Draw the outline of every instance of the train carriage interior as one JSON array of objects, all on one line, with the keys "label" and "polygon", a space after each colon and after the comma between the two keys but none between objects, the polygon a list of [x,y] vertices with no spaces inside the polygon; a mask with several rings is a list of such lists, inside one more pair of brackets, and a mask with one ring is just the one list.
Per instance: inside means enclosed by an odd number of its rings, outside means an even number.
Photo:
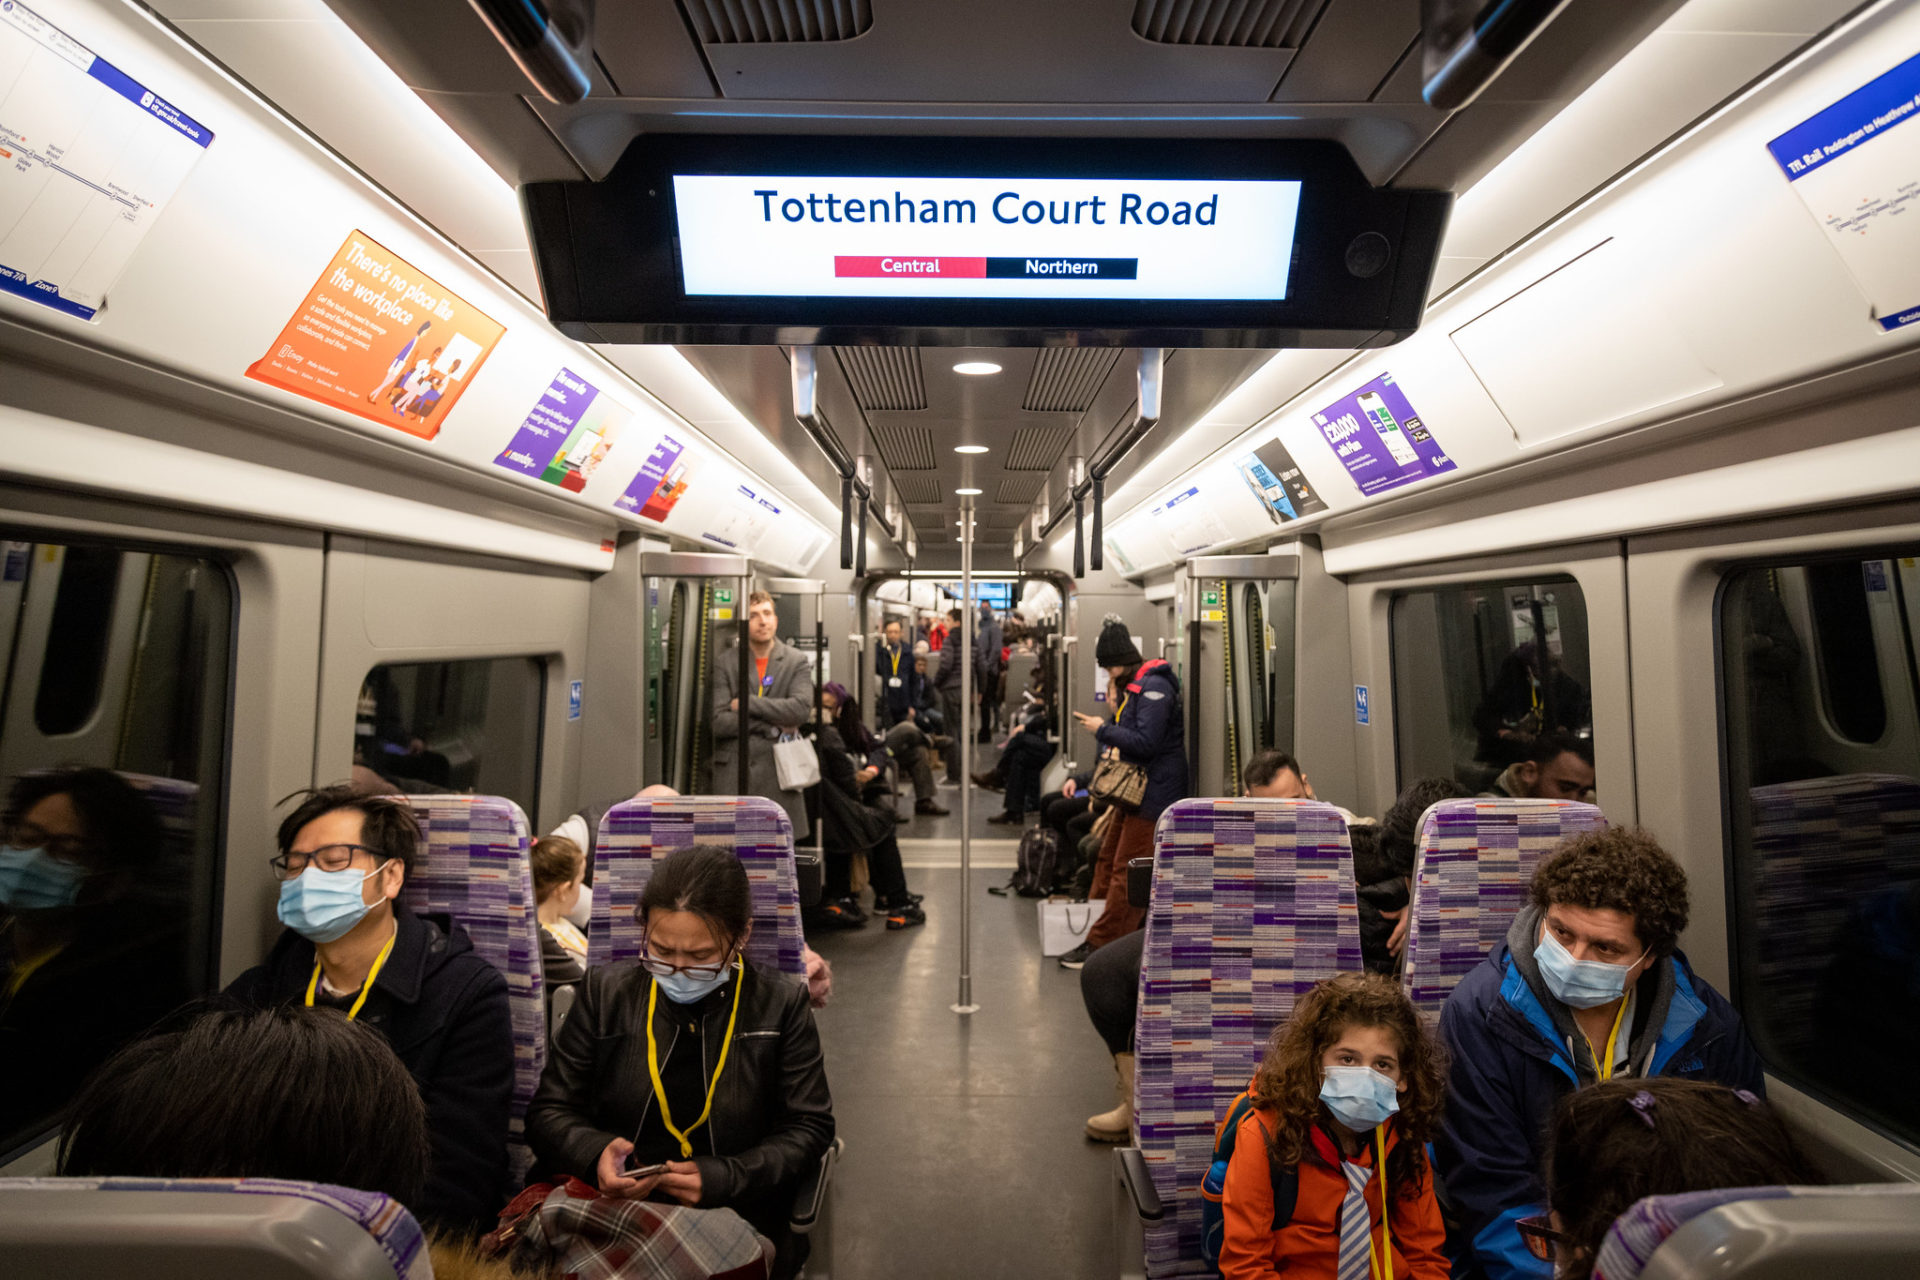
[{"label": "train carriage interior", "polygon": [[1891,0],[4,0],[0,20],[0,1271],[10,1275],[825,1277],[1896,1277],[1920,1272],[1920,3]]}]

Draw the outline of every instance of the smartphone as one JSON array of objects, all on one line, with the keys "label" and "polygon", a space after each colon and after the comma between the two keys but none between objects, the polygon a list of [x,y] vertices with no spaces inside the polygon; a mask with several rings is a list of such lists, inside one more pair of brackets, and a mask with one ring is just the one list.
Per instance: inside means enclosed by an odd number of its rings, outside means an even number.
[{"label": "smartphone", "polygon": [[628,1165],[622,1169],[622,1176],[630,1178],[639,1179],[650,1177],[664,1173],[668,1167],[666,1162],[647,1165],[634,1165],[630,1155]]}]

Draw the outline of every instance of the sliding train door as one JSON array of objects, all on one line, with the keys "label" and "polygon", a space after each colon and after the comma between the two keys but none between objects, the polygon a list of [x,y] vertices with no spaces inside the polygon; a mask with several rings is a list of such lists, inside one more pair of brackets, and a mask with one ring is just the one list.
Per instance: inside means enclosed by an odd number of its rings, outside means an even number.
[{"label": "sliding train door", "polygon": [[[699,553],[647,552],[642,555],[642,617],[644,696],[641,781],[647,785],[667,785],[686,795],[714,792],[712,769],[713,748],[710,725],[715,693],[715,664],[722,653],[732,654],[747,607],[748,562],[740,557]],[[729,781],[719,789],[731,793],[736,783]]]},{"label": "sliding train door", "polygon": [[[1198,557],[1181,567],[1176,574],[1176,598],[1185,622],[1185,634],[1177,647],[1186,703],[1186,728],[1192,796],[1235,796],[1241,794],[1240,770],[1258,750],[1292,746],[1291,673],[1293,656],[1294,592],[1298,571],[1298,558],[1282,555]],[[1288,690],[1283,704],[1280,689]]]}]

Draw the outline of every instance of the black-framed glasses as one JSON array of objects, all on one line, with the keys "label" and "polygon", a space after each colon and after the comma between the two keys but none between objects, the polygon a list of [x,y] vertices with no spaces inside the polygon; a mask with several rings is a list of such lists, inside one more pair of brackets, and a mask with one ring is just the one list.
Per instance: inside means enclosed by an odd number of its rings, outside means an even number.
[{"label": "black-framed glasses", "polygon": [[1549,1215],[1537,1215],[1517,1220],[1516,1225],[1522,1240],[1531,1255],[1538,1259],[1551,1262],[1556,1260],[1572,1242],[1566,1234],[1551,1227]]},{"label": "black-framed glasses", "polygon": [[384,863],[388,858],[381,850],[358,844],[339,843],[326,845],[310,851],[292,851],[270,858],[270,864],[277,878],[284,881],[297,877],[311,865],[322,871],[334,872],[346,870],[351,866],[354,853],[363,852],[375,859],[377,863]]},{"label": "black-framed glasses", "polygon": [[19,849],[39,848],[58,861],[72,863],[80,862],[99,848],[97,842],[87,837],[49,833],[34,823],[20,820],[5,827],[5,843]]},{"label": "black-framed glasses", "polygon": [[664,977],[676,973],[682,973],[697,981],[707,981],[719,976],[732,966],[734,957],[731,951],[718,963],[707,965],[675,965],[653,957],[648,952],[644,939],[638,963],[643,970],[657,977]]}]

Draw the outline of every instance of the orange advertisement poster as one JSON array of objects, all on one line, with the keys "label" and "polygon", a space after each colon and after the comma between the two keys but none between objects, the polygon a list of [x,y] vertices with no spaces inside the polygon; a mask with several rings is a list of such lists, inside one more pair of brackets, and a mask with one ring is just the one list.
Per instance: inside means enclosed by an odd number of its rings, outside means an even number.
[{"label": "orange advertisement poster", "polygon": [[348,237],[267,354],[248,368],[246,376],[431,441],[466,386],[501,338],[505,328],[357,229]]}]

